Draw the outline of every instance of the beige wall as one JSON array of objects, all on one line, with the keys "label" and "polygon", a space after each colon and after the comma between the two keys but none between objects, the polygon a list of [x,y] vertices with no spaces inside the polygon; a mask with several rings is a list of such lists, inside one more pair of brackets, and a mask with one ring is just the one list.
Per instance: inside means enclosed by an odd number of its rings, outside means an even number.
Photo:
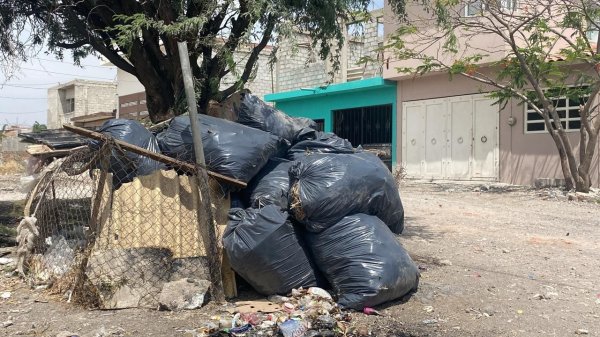
[{"label": "beige wall", "polygon": [[[459,20],[458,26],[463,28],[453,30],[458,40],[458,52],[454,54],[444,52],[442,46],[446,39],[441,37],[445,34],[436,27],[436,23],[431,14],[424,11],[421,5],[414,3],[407,3],[407,16],[411,24],[417,28],[417,33],[403,37],[408,49],[413,49],[442,63],[449,66],[456,60],[471,56],[478,55],[483,56],[478,64],[488,64],[496,62],[509,55],[511,49],[507,42],[497,33],[486,33],[481,29],[475,29],[470,32],[465,29],[465,22],[479,23],[490,30],[494,25],[490,15],[464,18],[464,1],[459,6],[450,10]],[[388,79],[397,79],[408,78],[413,75],[398,72],[398,68],[415,68],[423,64],[420,60],[415,59],[407,60],[399,60],[392,49],[385,50],[384,59],[383,78]],[[547,17],[547,24],[556,29],[566,36],[575,36],[575,30],[569,29],[557,28],[566,8],[564,5],[554,3],[552,6],[553,12],[551,17]],[[402,24],[394,14],[386,0],[385,33],[386,40],[392,34],[396,32]],[[522,12],[529,8],[540,7],[540,3],[548,4],[551,0],[518,0],[517,4]],[[548,54],[551,58],[557,56],[562,48],[568,47],[568,43],[563,40],[558,40],[552,46]],[[523,30],[515,36],[516,44],[522,47],[526,47],[530,32]],[[523,20],[511,18],[509,14],[504,19],[513,22],[511,27],[515,27]],[[496,22],[496,27],[503,27]],[[517,11],[514,17],[519,17]],[[549,33],[553,37],[557,35]]]},{"label": "beige wall", "polygon": [[117,92],[118,96],[124,96],[145,91],[143,85],[139,82],[137,78],[129,73],[117,67]]},{"label": "beige wall", "polygon": [[[56,129],[61,128],[63,124],[70,123],[70,118],[83,116],[99,112],[109,112],[115,109],[117,105],[116,84],[111,82],[92,81],[82,80],[75,80],[62,85],[53,87],[48,89],[48,98],[47,125],[49,129]],[[74,98],[75,102],[75,110],[71,113],[65,113],[67,104],[66,99]]]},{"label": "beige wall", "polygon": [[[531,185],[539,178],[563,178],[557,150],[550,135],[546,133],[530,134],[525,134],[523,124],[525,106],[519,106],[515,100],[500,111],[499,130],[499,159],[500,181],[513,184],[524,185]],[[423,77],[398,81],[398,103],[397,130],[402,130],[402,102],[474,94],[489,92],[490,88],[463,77],[456,76],[451,82],[447,74],[437,74]],[[596,155],[592,167],[592,177],[594,186],[598,187],[600,183],[600,166]],[[402,157],[402,137],[398,135],[397,156],[399,162]],[[578,144],[579,132],[572,132],[569,137],[573,145]],[[508,119],[511,115],[517,118],[516,126],[508,126]]]}]

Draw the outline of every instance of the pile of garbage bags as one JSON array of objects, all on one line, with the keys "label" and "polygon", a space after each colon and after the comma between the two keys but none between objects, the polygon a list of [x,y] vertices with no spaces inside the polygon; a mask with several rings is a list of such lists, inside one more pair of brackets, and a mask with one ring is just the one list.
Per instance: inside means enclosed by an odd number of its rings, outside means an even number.
[{"label": "pile of garbage bags", "polygon": [[[330,288],[340,307],[360,310],[402,297],[418,288],[419,270],[396,238],[404,230],[404,210],[397,186],[391,173],[376,155],[353,147],[350,142],[334,134],[316,131],[314,122],[308,119],[291,117],[245,92],[228,116],[229,120],[203,115],[198,116],[208,169],[249,183],[246,189],[236,192],[239,207],[230,210],[228,225],[223,237],[223,245],[234,270],[262,295],[285,295],[297,288],[317,287]],[[143,147],[183,161],[195,162],[189,116],[180,116],[173,119],[166,128],[154,135],[145,130],[135,131],[136,135],[121,132],[117,126],[126,125],[133,130],[139,127],[132,121],[113,120],[104,125],[101,131]],[[160,167],[157,163],[136,157],[129,158],[133,165],[124,165],[122,156],[115,154],[114,165],[130,180],[136,175]]]}]

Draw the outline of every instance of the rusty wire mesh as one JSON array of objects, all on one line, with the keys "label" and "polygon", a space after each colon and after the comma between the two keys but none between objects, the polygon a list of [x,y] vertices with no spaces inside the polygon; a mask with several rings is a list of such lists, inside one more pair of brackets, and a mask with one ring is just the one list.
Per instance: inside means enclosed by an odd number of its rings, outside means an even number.
[{"label": "rusty wire mesh", "polygon": [[[47,169],[29,197],[26,212],[36,217],[39,234],[36,238],[34,248],[27,260],[27,279],[32,285],[48,284],[52,290],[75,302],[107,309],[134,307],[158,307],[161,289],[166,283],[188,278],[210,280],[209,271],[214,270],[217,259],[208,259],[203,238],[206,231],[205,214],[199,206],[202,200],[198,193],[197,177],[187,169],[172,165],[143,176],[137,176],[136,163],[141,157],[122,149],[113,142],[107,141],[96,151],[84,148],[57,162]],[[217,215],[215,223],[220,253],[222,226],[229,204],[224,189],[212,179],[210,183],[213,210]]]}]

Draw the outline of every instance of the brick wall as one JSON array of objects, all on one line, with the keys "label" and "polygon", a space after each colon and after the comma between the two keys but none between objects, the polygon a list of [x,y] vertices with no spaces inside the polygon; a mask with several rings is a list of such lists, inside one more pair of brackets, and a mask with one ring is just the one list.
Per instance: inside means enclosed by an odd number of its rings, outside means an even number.
[{"label": "brick wall", "polygon": [[[261,53],[258,60],[255,65],[254,76],[246,83],[245,88],[249,89],[254,94],[263,99],[265,94],[269,94],[274,92],[274,85],[275,81],[274,74],[270,69],[269,60],[269,55],[271,51],[270,47],[266,47]],[[242,73],[250,52],[248,48],[247,50],[239,50],[235,52],[234,59],[237,64],[238,77]],[[228,88],[230,86],[235,83],[237,77],[232,74],[228,74],[222,79],[220,87],[222,89]]]},{"label": "brick wall", "polygon": [[[49,129],[56,129],[61,128],[63,124],[72,122],[69,120],[74,117],[83,116],[99,112],[111,111],[115,109],[117,100],[116,93],[116,84],[109,82],[75,80],[66,84],[48,89],[48,104],[47,125]],[[69,113],[67,109],[68,103],[67,99],[72,98],[75,100],[74,111]]]},{"label": "brick wall", "polygon": [[[328,62],[321,60],[318,56],[318,50],[311,49],[309,35],[298,33],[295,38],[284,41],[279,44],[277,71],[277,92],[295,90],[305,87],[314,87],[324,85],[331,81],[335,83],[344,81],[346,77],[341,73],[342,69],[335,73],[333,79],[329,73],[331,68]],[[370,20],[362,24],[361,34],[350,34],[344,47],[346,51],[340,53],[341,57],[346,54],[346,58],[339,61],[345,64],[348,76],[358,74],[362,78],[369,78],[381,75],[381,70],[383,59],[376,50],[383,42],[383,10],[372,11]],[[377,61],[359,65],[359,60],[365,55]]]}]

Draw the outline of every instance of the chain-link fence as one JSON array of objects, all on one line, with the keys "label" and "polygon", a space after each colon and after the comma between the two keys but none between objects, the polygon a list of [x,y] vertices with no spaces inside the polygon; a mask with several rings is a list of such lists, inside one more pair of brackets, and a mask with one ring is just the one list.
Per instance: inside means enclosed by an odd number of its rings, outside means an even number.
[{"label": "chain-link fence", "polygon": [[[207,237],[206,215],[200,206],[203,201],[199,193],[197,176],[189,170],[189,163],[181,166],[170,164],[144,175],[138,175],[136,163],[149,158],[124,150],[111,140],[104,142],[95,151],[86,147],[55,163],[45,171],[39,182],[29,195],[25,213],[35,217],[34,229],[29,232],[22,225],[21,241],[28,232],[32,241],[24,261],[25,276],[33,284],[48,284],[53,291],[74,302],[109,309],[133,307],[157,307],[164,287],[168,283],[191,279],[210,280],[211,261],[221,261],[221,257],[208,260],[203,238]],[[211,179],[209,184],[219,247],[229,205],[228,195],[220,185]]]}]

